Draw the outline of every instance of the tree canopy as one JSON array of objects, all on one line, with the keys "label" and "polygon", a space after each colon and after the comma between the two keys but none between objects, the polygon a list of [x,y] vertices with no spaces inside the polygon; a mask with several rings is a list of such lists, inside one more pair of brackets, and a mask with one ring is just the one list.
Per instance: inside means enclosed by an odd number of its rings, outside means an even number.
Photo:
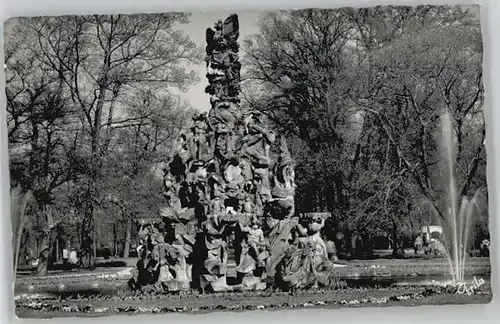
[{"label": "tree canopy", "polygon": [[339,226],[358,231],[384,229],[418,228],[417,220],[421,222],[421,200],[430,200],[440,210],[443,202],[440,198],[445,188],[441,184],[440,116],[446,111],[452,115],[457,151],[455,163],[460,195],[470,195],[479,188],[486,188],[486,158],[484,146],[485,130],[483,110],[484,90],[482,84],[482,42],[479,22],[463,7],[439,6],[381,6],[368,8],[314,9],[270,12],[263,15],[259,23],[259,33],[245,40],[246,66],[245,84],[247,105],[266,114],[280,130],[295,138],[291,150],[296,159],[297,188],[297,204],[300,211],[329,211],[333,213]]},{"label": "tree canopy", "polygon": [[[150,15],[105,15],[20,18],[10,38],[6,43],[6,58],[8,130],[11,160],[11,183],[25,192],[31,191],[43,215],[47,215],[46,208],[50,206],[52,216],[68,223],[77,222],[80,227],[79,241],[85,254],[90,252],[92,242],[96,245],[95,224],[103,224],[103,219],[131,218],[141,214],[155,212],[137,200],[156,204],[138,198],[156,197],[153,170],[155,165],[167,157],[176,137],[185,124],[192,109],[173,94],[172,89],[187,90],[197,79],[195,72],[188,69],[189,63],[200,63],[201,51],[186,34],[176,28],[189,21],[189,15],[182,12]],[[108,208],[111,200],[122,207],[119,213]]]}]

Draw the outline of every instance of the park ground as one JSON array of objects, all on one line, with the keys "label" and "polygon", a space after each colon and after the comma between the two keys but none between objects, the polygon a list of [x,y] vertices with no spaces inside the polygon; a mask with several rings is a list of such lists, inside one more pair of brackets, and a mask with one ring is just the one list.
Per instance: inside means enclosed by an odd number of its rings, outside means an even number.
[{"label": "park ground", "polygon": [[[431,304],[453,304],[488,303],[492,297],[491,285],[489,281],[491,271],[489,258],[469,258],[466,263],[465,272],[469,279],[474,277],[487,279],[486,284],[477,287],[469,294],[459,291],[455,288],[431,287],[415,283],[410,280],[399,285],[388,284],[373,285],[374,281],[355,281],[360,278],[380,278],[400,280],[407,278],[444,278],[449,272],[448,263],[445,258],[430,259],[423,256],[410,256],[405,259],[394,259],[379,254],[379,259],[339,261],[343,266],[336,268],[333,274],[338,280],[337,286],[321,289],[290,292],[267,291],[257,292],[233,292],[202,295],[194,292],[178,295],[161,293],[134,295],[126,291],[125,284],[137,259],[133,258],[123,259],[98,260],[96,269],[92,271],[81,270],[67,271],[55,270],[43,277],[35,277],[32,271],[21,271],[17,276],[15,286],[17,316],[25,318],[46,318],[64,316],[81,316],[90,317],[117,314],[172,313],[201,313],[217,311],[271,310],[321,307],[327,308],[371,306],[413,306]],[[112,292],[105,287],[123,287]],[[37,293],[41,298],[30,298]]]},{"label": "park ground", "polygon": [[[444,257],[432,258],[422,254],[415,255],[412,250],[406,251],[406,258],[400,259],[395,259],[391,257],[391,250],[375,250],[376,258],[365,260],[339,260],[338,264],[347,266],[337,268],[336,271],[340,276],[354,277],[359,276],[373,276],[382,275],[403,276],[426,275],[443,275],[447,274],[448,268],[448,261]],[[96,268],[92,271],[83,269],[63,270],[60,264],[56,265],[55,269],[48,272],[47,276],[39,277],[35,276],[34,268],[18,269],[16,277],[16,284],[23,284],[27,282],[42,282],[46,278],[59,277],[61,282],[65,282],[63,278],[72,278],[75,280],[80,277],[86,280],[91,277],[98,277],[104,274],[112,274],[121,273],[136,266],[137,258],[133,257],[130,258],[112,258],[108,259],[100,258],[96,259]],[[469,275],[488,273],[490,272],[490,262],[489,258],[469,257],[466,263],[466,271]],[[230,259],[229,270],[231,272],[231,261]]]},{"label": "park ground", "polygon": [[309,308],[328,308],[374,306],[409,306],[455,304],[488,303],[492,298],[491,286],[486,285],[479,288],[471,295],[441,289],[421,287],[399,287],[384,289],[341,289],[325,291],[304,291],[289,293],[252,292],[244,293],[232,293],[205,295],[178,296],[158,295],[154,296],[102,298],[91,300],[85,299],[71,300],[21,301],[16,301],[16,315],[22,318],[43,318],[76,316],[85,317],[107,316],[115,314],[181,313],[198,314],[217,311],[229,311],[234,312],[256,310],[275,310]]}]

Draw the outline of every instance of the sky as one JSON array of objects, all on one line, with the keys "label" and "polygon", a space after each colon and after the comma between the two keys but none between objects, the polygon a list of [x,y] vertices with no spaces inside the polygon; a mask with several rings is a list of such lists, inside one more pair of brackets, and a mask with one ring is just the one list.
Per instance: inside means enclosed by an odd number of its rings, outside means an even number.
[{"label": "sky", "polygon": [[[205,32],[208,27],[213,28],[216,21],[225,19],[235,12],[214,11],[216,12],[207,11],[203,12],[192,12],[189,23],[180,25],[176,28],[187,33],[193,42],[204,49],[206,45]],[[186,92],[171,91],[180,96],[182,100],[189,101],[192,107],[200,111],[208,111],[210,108],[209,95],[205,94],[205,88],[208,84],[206,77],[206,68],[204,63],[190,65],[189,68],[193,70],[199,75],[200,81],[193,86]],[[242,13],[238,13],[240,28],[240,44],[243,39],[258,32],[257,22],[258,18],[262,11],[246,11]],[[18,23],[18,19],[13,18],[6,21],[4,27],[4,38],[8,39],[14,26]]]},{"label": "sky", "polygon": [[[203,48],[206,46],[205,33],[206,28],[213,27],[214,23],[220,19],[224,19],[234,12],[214,11],[205,11],[203,12],[193,12],[191,16],[188,24],[179,25],[178,29],[182,30],[187,33],[195,44]],[[173,91],[181,97],[181,99],[190,103],[192,107],[200,111],[207,111],[210,109],[209,96],[204,92],[205,88],[208,84],[206,77],[206,68],[204,63],[193,65],[188,67],[193,70],[199,75],[200,81],[195,84],[187,92]],[[246,11],[238,13],[240,28],[240,45],[243,39],[258,32],[258,19],[262,11]],[[17,19],[11,19],[6,21],[4,26],[5,38],[9,36],[13,26],[17,23]],[[479,6],[467,6],[473,12],[479,17]],[[241,57],[242,51],[239,52]]]}]

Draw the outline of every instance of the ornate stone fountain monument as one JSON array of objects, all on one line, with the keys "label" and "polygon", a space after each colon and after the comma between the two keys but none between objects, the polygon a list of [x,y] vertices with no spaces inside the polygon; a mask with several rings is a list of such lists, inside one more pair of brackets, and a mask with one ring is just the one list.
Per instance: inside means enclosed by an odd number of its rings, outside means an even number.
[{"label": "ornate stone fountain monument", "polygon": [[[194,117],[190,132],[179,137],[177,152],[164,171],[165,198],[166,204],[160,211],[161,221],[144,225],[141,230],[143,249],[142,271],[145,278],[170,291],[184,290],[194,286],[204,291],[224,291],[234,289],[263,289],[269,284],[291,287],[313,285],[326,278],[331,265],[327,258],[326,246],[318,232],[324,224],[324,218],[295,218],[294,197],[295,188],[293,163],[284,136],[278,139],[265,120],[264,115],[257,111],[243,112],[240,108],[240,64],[238,56],[239,21],[237,15],[231,15],[224,21],[218,21],[214,27],[206,30],[206,57],[208,85],[205,90],[210,96],[211,111]],[[236,277],[232,283],[228,284],[228,264],[235,264]],[[271,147],[278,153],[271,154]]]}]

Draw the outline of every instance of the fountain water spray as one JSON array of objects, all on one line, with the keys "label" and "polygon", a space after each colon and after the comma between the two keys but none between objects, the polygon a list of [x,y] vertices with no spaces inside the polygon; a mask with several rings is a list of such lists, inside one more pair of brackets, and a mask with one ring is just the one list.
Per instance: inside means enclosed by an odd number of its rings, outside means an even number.
[{"label": "fountain water spray", "polygon": [[456,160],[454,142],[455,138],[450,114],[447,111],[442,117],[442,150],[445,161],[444,166],[444,175],[449,178],[444,181],[448,194],[447,209],[444,215],[440,215],[435,206],[431,203],[431,209],[437,217],[443,229],[445,251],[453,281],[456,284],[463,282],[465,273],[465,262],[467,251],[468,241],[468,237],[470,233],[471,219],[475,207],[477,207],[477,202],[480,191],[478,190],[470,200],[466,197],[462,197],[461,201],[459,201],[454,170],[454,165]]}]

